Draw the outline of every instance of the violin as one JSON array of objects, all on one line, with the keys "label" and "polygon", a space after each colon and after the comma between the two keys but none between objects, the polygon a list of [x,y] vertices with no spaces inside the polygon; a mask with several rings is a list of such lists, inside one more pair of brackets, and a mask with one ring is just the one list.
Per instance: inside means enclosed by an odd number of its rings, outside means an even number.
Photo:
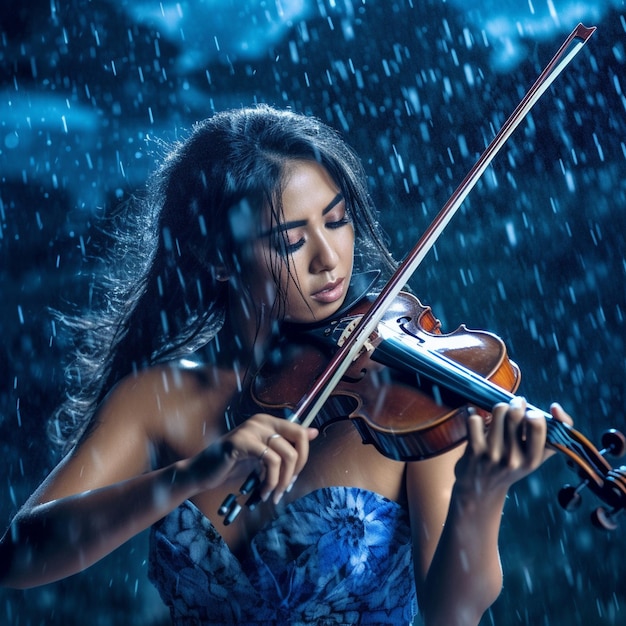
[{"label": "violin", "polygon": [[[466,419],[471,412],[479,412],[487,428],[492,417],[489,412],[497,402],[510,402],[521,381],[521,369],[508,357],[505,343],[496,335],[486,331],[468,329],[464,324],[449,334],[442,333],[439,319],[411,293],[400,292],[357,357],[351,364],[312,423],[322,430],[337,420],[348,419],[355,425],[364,443],[372,445],[386,457],[401,461],[420,461],[443,453],[466,441]],[[330,354],[339,347],[358,325],[371,305],[371,298],[366,297],[344,314],[298,332],[288,326],[271,355],[255,375],[241,409],[245,413],[261,412],[289,415],[326,366]],[[529,410],[539,411],[547,421],[547,446],[563,454],[580,479],[578,487],[567,485],[560,490],[557,500],[568,511],[580,505],[582,490],[587,487],[608,506],[595,508],[591,522],[597,527],[613,531],[617,526],[614,518],[626,507],[626,465],[614,470],[604,456],[621,457],[626,451],[626,436],[614,429],[607,430],[602,437],[602,450],[597,450],[588,438],[570,426],[555,419],[547,412],[530,405]]]},{"label": "violin", "polygon": [[[240,408],[242,415],[261,411],[277,414],[306,426],[314,422],[322,427],[337,419],[351,419],[365,443],[373,444],[381,453],[395,460],[415,461],[443,453],[464,441],[467,435],[465,423],[470,411],[479,411],[488,426],[490,409],[498,402],[509,402],[520,383],[520,369],[508,358],[503,340],[486,331],[470,331],[464,326],[449,334],[443,334],[431,310],[402,289],[501,147],[528,112],[596,30],[578,24],[411,251],[375,299],[359,298],[331,319],[313,327],[290,330],[287,324],[283,342],[270,352],[270,358],[256,373]],[[559,492],[559,503],[568,510],[578,507],[581,491],[587,487],[606,505],[593,512],[592,521],[598,528],[615,529],[615,518],[626,506],[626,465],[614,470],[605,458],[607,454],[622,456],[626,450],[626,436],[612,428],[602,437],[602,450],[597,450],[585,436],[541,410],[547,422],[547,445],[564,454],[581,481],[576,487],[567,485]],[[258,504],[259,475],[253,472],[241,486],[239,494],[229,494],[218,511],[229,525],[241,511],[238,496],[250,496],[245,504],[252,509]]]}]

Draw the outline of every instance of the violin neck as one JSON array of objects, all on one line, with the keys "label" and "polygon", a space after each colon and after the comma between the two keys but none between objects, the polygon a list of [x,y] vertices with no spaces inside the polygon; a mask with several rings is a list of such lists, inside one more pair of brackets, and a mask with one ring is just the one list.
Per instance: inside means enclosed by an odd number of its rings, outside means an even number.
[{"label": "violin neck", "polygon": [[[421,348],[414,337],[380,326],[382,340],[376,347],[370,358],[390,367],[404,371],[408,368],[434,385],[459,395],[465,401],[488,412],[499,402],[509,402],[514,395],[454,361],[432,350]],[[601,477],[611,472],[611,467],[603,456],[604,452],[599,452],[587,438],[569,425],[554,418],[548,413],[529,404],[527,408],[543,415],[547,423],[546,445],[564,455],[573,466],[579,468],[579,474],[598,494],[603,482]],[[624,484],[624,479],[620,478],[620,485]]]},{"label": "violin neck", "polygon": [[[486,411],[490,412],[495,404],[502,402],[508,403],[514,398],[513,394],[460,364],[433,350],[421,348],[412,336],[385,330],[381,334],[382,340],[377,346],[370,358],[384,365],[403,371],[410,370],[430,383],[434,386],[453,393],[464,399],[470,404]],[[548,422],[547,442],[557,446],[567,434],[560,428],[561,424],[548,413],[529,404],[529,409],[540,412]]]}]

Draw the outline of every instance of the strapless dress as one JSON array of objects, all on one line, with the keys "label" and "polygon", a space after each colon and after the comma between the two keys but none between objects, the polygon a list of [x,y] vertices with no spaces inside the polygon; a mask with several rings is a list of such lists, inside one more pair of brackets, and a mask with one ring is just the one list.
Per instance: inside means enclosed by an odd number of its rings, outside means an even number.
[{"label": "strapless dress", "polygon": [[170,611],[174,626],[313,624],[321,626],[344,624],[394,625],[411,623],[417,611],[408,512],[403,506],[376,493],[353,487],[329,487],[316,490],[289,504],[253,538],[246,558],[242,563],[237,559],[212,524],[193,503],[187,501],[153,526],[150,537],[149,576]]}]

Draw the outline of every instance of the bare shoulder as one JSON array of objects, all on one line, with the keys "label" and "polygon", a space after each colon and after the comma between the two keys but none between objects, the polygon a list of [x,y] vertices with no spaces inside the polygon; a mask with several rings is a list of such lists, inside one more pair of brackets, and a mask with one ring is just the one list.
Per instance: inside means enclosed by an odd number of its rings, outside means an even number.
[{"label": "bare shoulder", "polygon": [[150,368],[125,378],[112,389],[95,415],[93,424],[77,446],[63,459],[32,497],[31,503],[39,503],[116,483],[148,471],[158,465],[162,465],[194,455],[223,432],[224,412],[236,383],[231,381],[229,373],[205,368],[190,370],[168,365]]},{"label": "bare shoulder", "polygon": [[101,421],[133,419],[146,437],[156,445],[162,445],[171,450],[174,455],[180,458],[192,455],[224,432],[224,413],[237,386],[236,379],[233,372],[213,367],[184,368],[174,364],[167,364],[153,367],[125,379],[118,385],[107,400],[98,418]]}]

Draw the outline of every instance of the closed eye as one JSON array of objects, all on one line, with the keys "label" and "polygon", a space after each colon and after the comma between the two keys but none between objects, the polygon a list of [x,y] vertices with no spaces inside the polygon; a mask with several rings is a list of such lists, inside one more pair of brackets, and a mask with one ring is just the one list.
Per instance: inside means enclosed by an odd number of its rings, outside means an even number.
[{"label": "closed eye", "polygon": [[283,247],[286,255],[287,254],[291,254],[295,252],[303,246],[305,242],[305,241],[304,237],[296,242],[291,244],[287,244],[287,242]]},{"label": "closed eye", "polygon": [[350,218],[346,215],[344,217],[338,220],[326,223],[326,227],[332,229],[336,229],[346,225],[350,224],[351,222]]},{"label": "closed eye", "polygon": [[289,243],[289,242],[284,234],[280,234],[277,239],[274,245],[275,250],[282,256],[286,256],[292,254],[301,248],[305,243],[305,238],[300,238],[297,242]]}]

